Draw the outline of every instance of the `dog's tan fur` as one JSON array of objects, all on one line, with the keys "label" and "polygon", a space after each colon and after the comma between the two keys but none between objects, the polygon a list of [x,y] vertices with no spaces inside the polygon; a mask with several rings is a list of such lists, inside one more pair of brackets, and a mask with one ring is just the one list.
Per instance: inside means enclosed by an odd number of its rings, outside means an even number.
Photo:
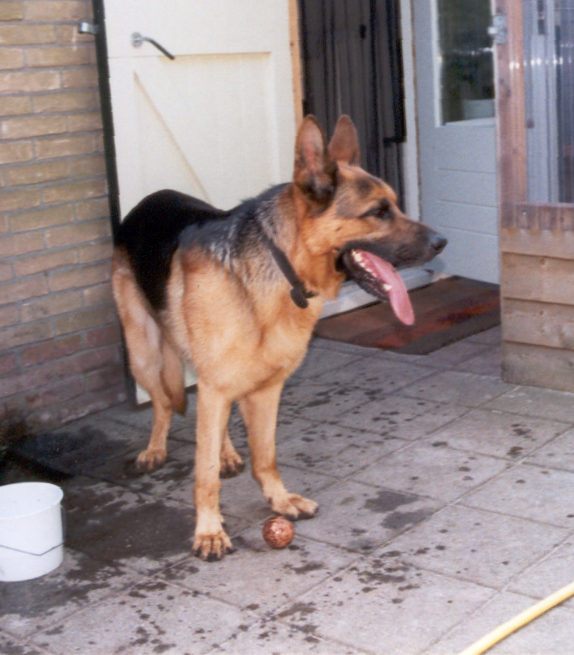
[{"label": "dog's tan fur", "polygon": [[[225,268],[200,246],[176,250],[167,286],[167,308],[154,316],[136,281],[126,253],[120,249],[114,250],[112,278],[114,295],[125,334],[131,369],[137,382],[148,391],[153,403],[154,423],[148,447],[138,456],[139,467],[152,471],[166,459],[166,440],[173,411],[182,411],[185,401],[181,360],[191,362],[197,372],[196,482],[194,496],[198,515],[193,548],[202,559],[219,559],[233,547],[223,528],[219,506],[220,475],[234,475],[244,467],[228,436],[227,425],[231,404],[237,401],[247,428],[253,474],[272,510],[293,519],[312,517],[319,508],[315,502],[286,490],[277,471],[274,440],[279,400],[284,382],[301,363],[324,300],[335,297],[345,276],[335,268],[335,252],[351,240],[391,238],[408,242],[418,237],[419,224],[408,219],[397,209],[395,193],[384,182],[369,175],[358,166],[358,143],[354,127],[347,117],[341,118],[328,149],[316,120],[307,117],[298,132],[293,183],[285,187],[276,207],[280,214],[278,240],[306,288],[316,294],[305,309],[298,308],[289,296],[290,286],[283,276],[261,276],[259,268],[270,265],[255,258],[245,259],[234,272]],[[304,189],[328,185],[328,169],[335,161],[338,167],[338,182],[335,197],[326,207]],[[371,216],[358,219],[382,198],[389,201],[395,218],[390,221]],[[247,278],[254,281],[251,286],[244,285]]]}]

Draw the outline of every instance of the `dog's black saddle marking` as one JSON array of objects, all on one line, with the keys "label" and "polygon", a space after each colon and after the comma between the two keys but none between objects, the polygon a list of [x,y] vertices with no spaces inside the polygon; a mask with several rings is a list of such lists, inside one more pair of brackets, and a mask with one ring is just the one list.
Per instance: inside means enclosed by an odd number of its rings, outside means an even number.
[{"label": "dog's black saddle marking", "polygon": [[173,190],[158,191],[144,198],[126,217],[120,226],[116,238],[116,246],[125,250],[140,288],[153,309],[158,312],[166,307],[166,286],[170,274],[172,258],[178,247],[185,249],[198,245],[222,261],[231,263],[234,257],[240,256],[242,249],[246,252],[265,244],[278,267],[291,286],[291,297],[298,308],[308,307],[308,299],[317,295],[306,289],[304,284],[298,277],[284,252],[262,226],[275,217],[274,200],[287,185],[278,185],[228,211],[218,209],[200,200]]},{"label": "dog's black saddle marking", "polygon": [[200,200],[174,190],[162,190],[146,197],[129,213],[121,224],[116,237],[116,246],[125,249],[137,281],[145,296],[154,310],[158,311],[166,307],[166,285],[169,277],[172,258],[179,244],[180,235],[187,226],[194,225],[202,226],[211,221],[218,221],[228,217],[232,212],[220,210]]}]

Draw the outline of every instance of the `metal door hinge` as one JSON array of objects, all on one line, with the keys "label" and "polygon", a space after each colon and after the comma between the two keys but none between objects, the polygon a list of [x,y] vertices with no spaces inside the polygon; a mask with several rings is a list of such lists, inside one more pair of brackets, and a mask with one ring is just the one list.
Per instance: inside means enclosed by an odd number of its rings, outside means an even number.
[{"label": "metal door hinge", "polygon": [[488,29],[488,33],[493,39],[493,43],[496,45],[505,45],[507,42],[507,19],[505,14],[498,13],[493,16],[493,23]]}]

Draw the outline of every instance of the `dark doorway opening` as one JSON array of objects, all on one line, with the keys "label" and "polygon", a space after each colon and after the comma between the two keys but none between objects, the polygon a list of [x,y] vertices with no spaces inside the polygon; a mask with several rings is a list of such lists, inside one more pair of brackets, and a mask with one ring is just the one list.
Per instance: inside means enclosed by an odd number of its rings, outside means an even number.
[{"label": "dark doorway opening", "polygon": [[304,111],[315,115],[328,132],[332,134],[337,118],[344,113],[350,115],[358,130],[362,156],[362,165],[370,172],[384,179],[396,190],[402,204],[403,194],[400,145],[405,139],[405,126],[402,57],[401,50],[399,0],[299,0],[304,78]]}]

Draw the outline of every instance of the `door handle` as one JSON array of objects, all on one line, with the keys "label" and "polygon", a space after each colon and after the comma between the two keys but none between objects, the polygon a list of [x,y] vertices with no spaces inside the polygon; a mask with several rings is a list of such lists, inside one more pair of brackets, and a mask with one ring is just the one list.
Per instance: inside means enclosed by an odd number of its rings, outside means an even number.
[{"label": "door handle", "polygon": [[174,61],[175,57],[155,40],[149,37],[143,36],[139,32],[134,32],[131,36],[131,42],[133,47],[141,47],[142,43],[145,41],[150,43],[154,46],[170,59]]}]

